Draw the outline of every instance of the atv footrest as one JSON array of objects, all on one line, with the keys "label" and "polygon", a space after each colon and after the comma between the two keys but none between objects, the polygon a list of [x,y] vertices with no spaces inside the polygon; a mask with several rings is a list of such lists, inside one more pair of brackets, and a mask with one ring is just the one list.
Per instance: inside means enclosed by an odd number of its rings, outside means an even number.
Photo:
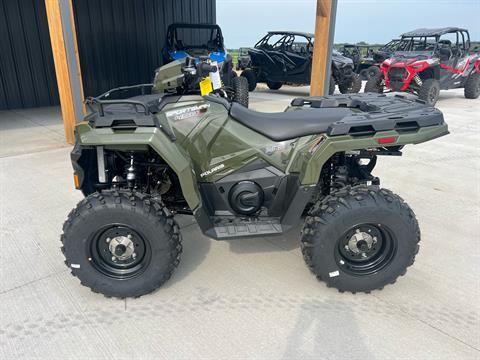
[{"label": "atv footrest", "polygon": [[270,235],[277,235],[283,232],[282,226],[279,219],[272,219],[268,220],[254,220],[248,221],[248,220],[239,222],[237,221],[221,221],[215,224],[214,228],[217,239],[227,239],[241,237],[246,237]]}]

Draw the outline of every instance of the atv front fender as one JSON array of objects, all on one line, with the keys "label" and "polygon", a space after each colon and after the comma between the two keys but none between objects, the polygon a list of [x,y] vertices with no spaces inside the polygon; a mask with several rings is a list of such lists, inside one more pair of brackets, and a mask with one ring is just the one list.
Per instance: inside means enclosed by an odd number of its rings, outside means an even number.
[{"label": "atv front fender", "polygon": [[[370,149],[388,146],[400,146],[410,144],[417,144],[431,140],[449,134],[448,125],[444,123],[440,125],[421,128],[414,132],[408,133],[402,133],[394,130],[378,132],[371,136],[354,137],[350,135],[334,136],[320,135],[300,148],[291,166],[286,170],[290,173],[295,172],[300,174],[299,177],[302,185],[312,185],[318,183],[321,170],[323,166],[335,153],[365,149]],[[394,142],[384,145],[379,145],[383,142],[379,139],[395,139]]]},{"label": "atv front fender", "polygon": [[108,149],[114,149],[123,151],[136,150],[149,147],[155,151],[171,168],[177,174],[182,190],[183,196],[191,209],[195,209],[199,204],[199,195],[196,183],[196,179],[189,155],[179,147],[165,134],[159,129],[155,127],[139,127],[135,129],[127,130],[114,130],[111,128],[93,128],[86,122],[81,122],[76,128],[77,144],[85,146],[103,146]]}]

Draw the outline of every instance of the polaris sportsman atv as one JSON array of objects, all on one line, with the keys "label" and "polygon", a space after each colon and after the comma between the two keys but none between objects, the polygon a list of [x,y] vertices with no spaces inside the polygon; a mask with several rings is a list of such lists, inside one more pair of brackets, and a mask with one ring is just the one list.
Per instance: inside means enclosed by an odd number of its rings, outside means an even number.
[{"label": "polaris sportsman atv", "polygon": [[230,100],[238,102],[247,107],[248,107],[248,84],[241,79],[237,79],[237,75],[233,68],[233,61],[231,56],[227,53],[221,29],[218,25],[208,24],[195,24],[175,23],[168,26],[165,44],[162,51],[163,59],[163,63],[167,64],[175,60],[180,60],[188,57],[194,58],[195,62],[200,62],[207,57],[211,62],[215,62],[220,70],[220,75],[223,86],[228,95]]},{"label": "polaris sportsman atv", "polygon": [[[258,82],[265,82],[270,89],[278,91],[284,83],[303,84],[310,84],[311,66],[313,54],[314,35],[309,33],[277,31],[270,31],[252,48],[248,50],[251,66],[242,72],[241,76],[247,78],[250,92],[254,90]],[[331,77],[329,91],[332,95],[337,84],[341,93],[359,93],[361,86],[361,80],[354,70],[354,65],[352,60],[342,55],[334,49],[332,56]]]},{"label": "polaris sportsman atv", "polygon": [[[192,214],[204,235],[220,240],[283,234],[303,222],[301,249],[307,265],[318,278],[341,291],[368,292],[394,282],[413,262],[419,248],[420,230],[414,213],[400,197],[380,186],[380,181],[372,172],[379,156],[400,156],[404,145],[422,143],[449,133],[441,112],[420,102],[377,94],[365,94],[296,98],[283,113],[259,113],[210,93],[206,96],[169,94],[164,92],[113,100],[94,98],[89,103],[95,110],[76,126],[76,144],[71,154],[75,185],[86,197],[71,211],[63,227],[62,243],[67,265],[82,284],[108,296],[123,297],[139,296],[151,292],[166,282],[178,265],[182,249],[180,229],[175,221],[175,214]],[[215,68],[204,62],[188,66],[178,61],[159,69],[157,88],[174,89],[181,83],[204,81]]]},{"label": "polaris sportsman atv", "polygon": [[437,102],[440,90],[456,88],[464,88],[464,94],[466,98],[475,99],[480,95],[480,55],[470,52],[470,36],[467,30],[453,27],[437,29],[419,29],[402,35],[401,44],[390,58],[385,60],[380,66],[381,75],[370,78],[365,87],[365,92],[376,92],[381,93],[386,88],[392,91],[403,91],[413,93],[428,104],[433,106]]}]

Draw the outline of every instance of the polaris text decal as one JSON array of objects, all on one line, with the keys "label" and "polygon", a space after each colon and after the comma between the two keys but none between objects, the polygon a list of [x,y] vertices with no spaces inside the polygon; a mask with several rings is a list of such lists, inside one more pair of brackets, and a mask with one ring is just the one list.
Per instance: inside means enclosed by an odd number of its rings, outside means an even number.
[{"label": "polaris text decal", "polygon": [[210,169],[200,174],[200,177],[204,177],[212,174],[226,167],[225,166],[223,163]]}]

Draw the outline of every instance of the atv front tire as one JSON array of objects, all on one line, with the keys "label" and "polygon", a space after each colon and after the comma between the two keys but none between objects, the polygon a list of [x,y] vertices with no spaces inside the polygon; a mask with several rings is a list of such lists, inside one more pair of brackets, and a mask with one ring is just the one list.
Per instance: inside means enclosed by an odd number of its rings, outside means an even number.
[{"label": "atv front tire", "polygon": [[241,75],[239,76],[246,78],[248,82],[248,90],[250,91],[254,91],[257,85],[257,78],[256,74],[253,70],[249,69],[242,71]]},{"label": "atv front tire", "polygon": [[92,291],[101,293],[108,297],[137,297],[152,292],[168,280],[179,263],[180,254],[182,250],[179,228],[170,212],[160,203],[152,200],[148,194],[123,190],[105,190],[100,193],[96,192],[83,199],[70,213],[63,227],[62,242],[62,250],[66,259],[65,263],[71,270],[72,274],[80,279],[82,285],[89,287]]},{"label": "atv front tire", "polygon": [[339,291],[362,292],[369,292],[375,289],[381,289],[386,285],[395,282],[398,277],[405,274],[408,266],[412,265],[419,248],[420,230],[414,213],[400,197],[388,190],[373,186],[360,185],[353,187],[347,187],[339,190],[319,201],[311,208],[305,221],[301,246],[302,252],[306,263],[319,280],[325,281],[329,287],[336,287]]},{"label": "atv front tire", "polygon": [[475,72],[470,74],[465,84],[464,90],[464,94],[465,98],[470,99],[475,99],[479,97],[480,95],[480,74]]},{"label": "atv front tire", "polygon": [[351,81],[349,85],[347,85],[343,84],[339,85],[339,90],[342,94],[353,93],[358,93],[360,90],[362,85],[362,81],[359,75],[358,74],[354,74]]},{"label": "atv front tire", "polygon": [[384,89],[383,80],[381,76],[376,76],[374,77],[370,77],[367,81],[364,88],[364,93],[383,93]]},{"label": "atv front tire", "polygon": [[434,106],[438,100],[440,91],[440,84],[438,80],[429,78],[423,81],[423,83],[418,92],[418,95],[419,99],[424,100],[427,105]]},{"label": "atv front tire", "polygon": [[266,83],[269,89],[273,90],[277,90],[281,88],[283,84],[282,82],[267,81]]},{"label": "atv front tire", "polygon": [[244,77],[236,77],[232,79],[233,95],[233,101],[242,105],[248,108],[249,104],[249,91],[248,86],[249,88],[248,80]]}]

